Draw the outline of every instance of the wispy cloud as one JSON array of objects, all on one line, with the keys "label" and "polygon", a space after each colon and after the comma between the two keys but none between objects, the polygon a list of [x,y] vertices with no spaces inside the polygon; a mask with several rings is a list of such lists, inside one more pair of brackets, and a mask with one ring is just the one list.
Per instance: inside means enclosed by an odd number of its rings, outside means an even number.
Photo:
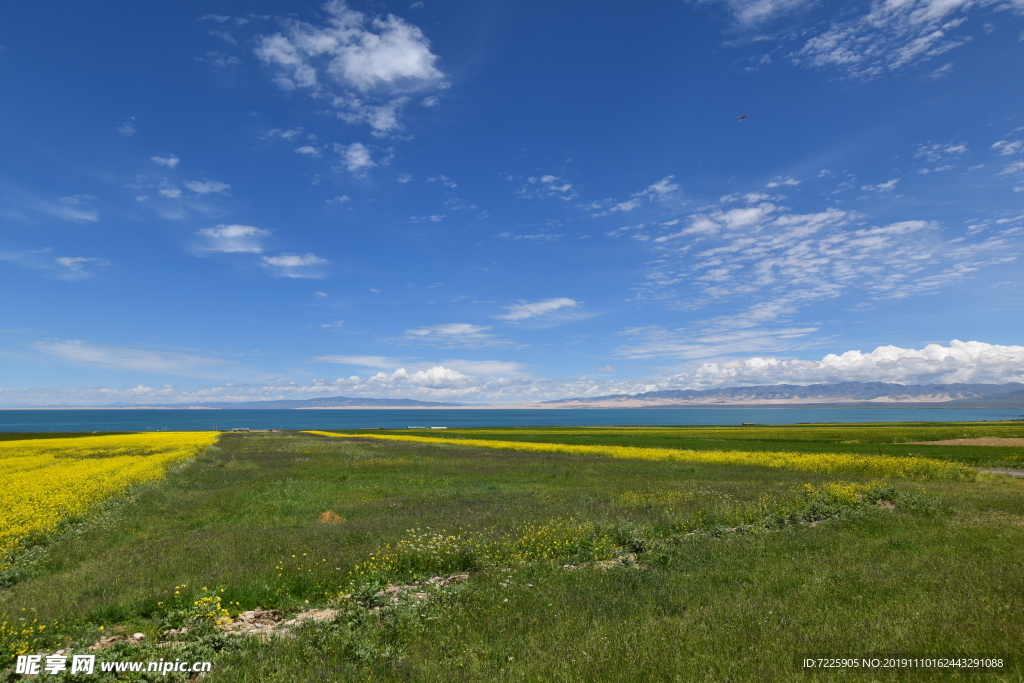
[{"label": "wispy cloud", "polygon": [[589,204],[583,207],[587,210],[594,211],[593,216],[597,217],[609,215],[618,212],[627,212],[636,209],[646,201],[664,200],[678,194],[680,187],[673,181],[674,176],[670,175],[652,184],[646,188],[632,194],[629,200],[619,202],[610,198]]},{"label": "wispy cloud", "polygon": [[101,268],[110,265],[110,261],[106,259],[95,257],[57,257],[54,262],[61,268],[56,277],[61,279],[70,280],[76,280],[93,276],[92,268]]},{"label": "wispy cloud", "polygon": [[231,225],[221,224],[216,226],[199,230],[196,234],[204,238],[203,244],[199,247],[199,251],[229,253],[248,253],[259,254],[264,250],[260,239],[270,236],[271,231],[262,229],[252,226],[233,224]]},{"label": "wispy cloud", "polygon": [[812,0],[697,0],[706,4],[712,2],[725,5],[732,15],[739,28],[749,29],[758,28],[765,24],[798,10],[813,6]]},{"label": "wispy cloud", "polygon": [[96,345],[89,342],[77,340],[52,340],[32,343],[31,348],[75,365],[125,371],[137,371],[196,377],[223,377],[226,369],[234,364],[213,356],[190,353],[161,351],[138,348]]},{"label": "wispy cloud", "polygon": [[321,278],[326,276],[321,267],[328,264],[328,260],[309,253],[303,255],[286,253],[271,257],[266,256],[262,257],[262,265],[271,269],[279,276],[298,279],[311,278]]},{"label": "wispy cloud", "polygon": [[[966,15],[973,6],[993,3],[978,3],[973,0],[907,0],[901,1],[875,0],[867,13],[854,18],[835,21],[827,31],[808,40],[792,57],[795,63],[817,68],[836,68],[855,78],[868,79],[911,66],[945,53],[971,40],[962,28],[967,19]],[[1009,7],[1011,2],[994,9]]]},{"label": "wispy cloud", "polygon": [[1013,141],[999,140],[991,146],[991,149],[996,150],[998,154],[1006,156],[1016,154],[1024,150],[1024,140],[1017,140]]},{"label": "wispy cloud", "polygon": [[401,361],[398,359],[381,356],[355,355],[326,355],[312,358],[311,362],[331,363],[376,368],[395,368]]},{"label": "wispy cloud", "polygon": [[173,169],[179,164],[181,159],[172,154],[166,155],[157,155],[150,157],[151,161],[158,165]]},{"label": "wispy cloud", "polygon": [[225,183],[213,181],[199,181],[187,180],[182,183],[186,188],[192,192],[200,195],[213,194],[223,194],[229,191],[231,186]]},{"label": "wispy cloud", "polygon": [[508,344],[507,342],[497,339],[489,332],[492,328],[488,326],[483,326],[466,323],[448,323],[409,329],[404,332],[404,340],[425,344],[444,347],[457,347],[461,346],[473,348]]},{"label": "wispy cloud", "polygon": [[506,307],[507,313],[492,317],[503,320],[516,321],[546,315],[562,309],[577,307],[580,303],[570,298],[558,297],[532,302],[521,301]]},{"label": "wispy cloud", "polygon": [[90,277],[98,270],[102,269],[111,264],[109,260],[97,257],[70,257],[66,256],[52,257],[52,249],[46,248],[37,250],[0,252],[0,262],[9,262],[28,269],[39,271],[45,275],[59,279],[72,281]]},{"label": "wispy cloud", "polygon": [[896,178],[885,182],[872,185],[865,185],[860,188],[863,190],[877,193],[893,191],[901,178]]},{"label": "wispy cloud", "polygon": [[[931,293],[975,277],[982,269],[1014,261],[1022,244],[1019,236],[1002,235],[984,239],[968,233],[954,242],[942,240],[938,223],[922,220],[907,220],[873,226],[865,225],[862,214],[830,207],[820,212],[800,214],[768,201],[745,207],[721,208],[691,214],[677,226],[654,225],[643,228],[655,255],[637,289],[637,298],[662,302],[674,309],[696,311],[714,306],[721,314],[683,329],[654,328],[622,351],[644,357],[664,354],[703,358],[718,353],[780,351],[790,347],[779,340],[806,338],[821,325],[793,323],[798,313],[813,303],[855,293],[865,302],[891,300]],[[879,191],[893,188],[893,181],[874,187]]]}]

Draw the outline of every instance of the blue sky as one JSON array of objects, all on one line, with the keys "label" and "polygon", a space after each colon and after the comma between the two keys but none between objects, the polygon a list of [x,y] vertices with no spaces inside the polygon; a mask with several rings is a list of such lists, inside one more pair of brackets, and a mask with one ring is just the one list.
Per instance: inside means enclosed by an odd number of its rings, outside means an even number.
[{"label": "blue sky", "polygon": [[614,3],[412,2],[15,3],[4,6],[0,25],[0,406],[87,405],[328,396],[396,396],[496,404],[658,389],[821,381],[1000,382],[1024,380],[1024,284],[1019,257],[1024,237],[1024,1],[900,0],[866,3],[754,0],[619,4]]}]

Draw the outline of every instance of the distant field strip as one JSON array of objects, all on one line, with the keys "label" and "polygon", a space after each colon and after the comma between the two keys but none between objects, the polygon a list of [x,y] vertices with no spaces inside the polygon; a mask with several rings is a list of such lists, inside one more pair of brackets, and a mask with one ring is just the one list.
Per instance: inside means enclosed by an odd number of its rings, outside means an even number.
[{"label": "distant field strip", "polygon": [[170,432],[127,435],[25,440],[0,442],[0,481],[4,482],[0,496],[0,566],[25,540],[55,531],[62,520],[84,513],[98,503],[125,490],[129,485],[161,478],[170,465],[192,457],[213,443],[218,438],[219,432]]},{"label": "distant field strip", "polygon": [[510,451],[572,454],[577,455],[602,455],[620,458],[652,460],[676,460],[712,464],[748,465],[824,473],[848,473],[874,476],[934,480],[974,480],[977,475],[972,468],[956,463],[918,457],[901,457],[835,453],[808,453],[712,450],[689,450],[608,445],[584,445],[541,442],[528,442],[393,435],[336,433],[319,431],[309,433],[335,437],[366,438],[423,443],[446,444]]}]

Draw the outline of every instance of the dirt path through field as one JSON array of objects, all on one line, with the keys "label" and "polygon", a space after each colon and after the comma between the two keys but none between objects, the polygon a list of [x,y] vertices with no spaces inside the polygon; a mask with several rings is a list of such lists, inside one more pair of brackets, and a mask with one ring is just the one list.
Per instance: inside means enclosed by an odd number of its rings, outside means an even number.
[{"label": "dirt path through field", "polygon": [[979,446],[1024,447],[1024,438],[982,437],[984,438],[955,439],[935,441],[907,442],[903,442],[908,444],[925,445],[954,445]]}]

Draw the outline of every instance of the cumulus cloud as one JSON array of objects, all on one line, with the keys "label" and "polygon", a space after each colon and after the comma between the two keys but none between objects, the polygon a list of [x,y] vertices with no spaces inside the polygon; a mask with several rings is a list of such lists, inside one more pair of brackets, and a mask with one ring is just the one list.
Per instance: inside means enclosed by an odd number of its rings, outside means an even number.
[{"label": "cumulus cloud", "polygon": [[180,163],[180,159],[172,154],[163,156],[157,155],[151,157],[151,160],[158,165],[173,169]]},{"label": "cumulus cloud", "polygon": [[820,360],[787,360],[771,357],[760,357],[700,364],[677,377],[688,388],[704,388],[782,383],[805,384],[853,381],[911,384],[980,383],[1024,382],[1024,346],[997,345],[974,341],[964,342],[953,340],[946,346],[931,343],[920,349],[881,346],[867,353],[855,350],[826,355]]},{"label": "cumulus cloud", "polygon": [[788,177],[783,178],[779,177],[765,184],[767,188],[776,188],[782,186],[797,186],[801,184],[801,181]]},{"label": "cumulus cloud", "polygon": [[221,182],[211,181],[195,181],[187,180],[182,183],[186,188],[195,193],[200,195],[225,193],[230,190],[230,185]]},{"label": "cumulus cloud", "polygon": [[272,232],[252,226],[233,224],[229,225],[220,224],[216,226],[199,230],[196,234],[206,238],[199,251],[230,253],[252,253],[257,254],[262,252],[261,238],[268,237]]},{"label": "cumulus cloud", "polygon": [[304,255],[285,253],[278,256],[270,257],[266,256],[262,257],[262,265],[272,269],[280,276],[292,278],[319,278],[324,276],[322,270],[317,267],[325,265],[330,261],[310,253]]},{"label": "cumulus cloud", "polygon": [[522,301],[506,307],[507,313],[493,317],[504,320],[515,321],[546,315],[565,308],[577,307],[580,303],[570,298],[560,297],[531,302]]},{"label": "cumulus cloud", "polygon": [[284,90],[305,90],[314,97],[329,102],[340,118],[352,123],[365,122],[379,135],[401,129],[397,115],[409,100],[407,94],[444,87],[443,74],[437,67],[438,56],[431,52],[429,41],[420,28],[390,14],[385,17],[371,17],[350,9],[342,0],[331,0],[323,8],[327,16],[325,24],[319,26],[296,20],[285,20],[283,32],[258,37],[255,55],[275,71],[275,83]]},{"label": "cumulus cloud", "polygon": [[378,165],[372,158],[370,149],[361,143],[357,142],[346,146],[340,145],[336,145],[335,149],[340,153],[342,162],[347,170],[352,173],[358,175],[364,173],[368,169]]},{"label": "cumulus cloud", "polygon": [[[375,356],[339,356],[338,362],[383,370],[366,376],[353,375],[332,380],[318,379],[302,383],[281,380],[246,383],[231,382],[188,391],[167,384],[156,388],[141,384],[127,389],[88,387],[72,389],[0,390],[0,405],[13,407],[31,405],[103,405],[114,401],[187,404],[200,402],[296,399],[341,395],[361,397],[416,398],[426,400],[458,400],[502,404],[676,389],[710,389],[726,387],[785,384],[801,385],[847,381],[888,382],[905,384],[996,383],[1024,382],[1024,346],[995,345],[977,341],[963,342],[955,340],[946,345],[929,344],[919,349],[884,345],[867,352],[856,350],[826,355],[817,360],[804,360],[765,355],[688,364],[683,368],[655,376],[616,380],[607,376],[558,379],[539,377],[524,372],[520,365],[505,361],[451,360],[410,364]],[[77,365],[201,377],[229,374],[233,369],[229,363],[213,356],[94,345],[84,342],[62,341],[37,343],[37,350]],[[595,369],[603,374],[615,371],[612,365]]]},{"label": "cumulus cloud", "polygon": [[306,145],[306,146],[299,147],[294,150],[296,153],[310,156],[314,157],[318,157],[322,156],[320,150],[315,147]]}]

